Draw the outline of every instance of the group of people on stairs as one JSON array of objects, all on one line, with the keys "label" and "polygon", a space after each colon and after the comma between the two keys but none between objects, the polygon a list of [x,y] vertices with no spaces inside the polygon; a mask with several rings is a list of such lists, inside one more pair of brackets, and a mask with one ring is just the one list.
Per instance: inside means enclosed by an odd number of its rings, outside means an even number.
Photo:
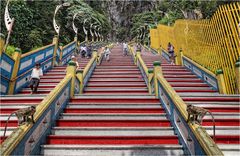
[{"label": "group of people on stairs", "polygon": [[[36,64],[32,71],[30,82],[31,94],[36,93],[39,85],[41,75],[42,76],[43,76],[43,72],[41,68],[41,64],[40,63],[36,63]],[[81,56],[82,57],[86,57],[87,55],[87,58],[91,57],[91,52],[86,52],[88,51],[92,51],[87,47],[81,46],[78,51],[78,52]],[[103,52],[104,58],[106,61],[110,61],[110,56],[111,52],[108,46],[106,46]],[[127,56],[129,51],[128,46],[128,45],[125,41],[123,44],[122,42],[123,50],[123,56]],[[76,57],[74,56],[72,56],[71,59],[73,61],[76,63],[76,69],[79,69],[79,64]],[[140,50],[141,52],[141,45],[139,44],[137,44],[137,50]]]}]

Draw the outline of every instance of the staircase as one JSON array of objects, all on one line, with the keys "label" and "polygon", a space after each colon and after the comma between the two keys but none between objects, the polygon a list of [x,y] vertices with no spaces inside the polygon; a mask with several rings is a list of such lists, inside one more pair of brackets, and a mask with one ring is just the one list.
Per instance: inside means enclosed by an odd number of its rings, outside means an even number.
[{"label": "staircase", "polygon": [[137,67],[133,63],[130,56],[122,56],[122,46],[115,46],[111,51],[110,62],[103,61],[101,65],[97,66],[91,78],[90,79],[83,95],[76,95],[70,101],[59,119],[56,123],[56,127],[52,127],[52,133],[48,136],[46,145],[42,145],[41,155],[68,155],[110,156],[155,155],[183,155],[183,150],[181,145],[179,145],[178,139],[173,130],[159,101],[153,96],[148,95],[148,91],[146,86]]},{"label": "staircase", "polygon": [[[163,58],[158,55],[154,55],[149,52],[143,52],[142,57],[145,62],[149,68],[153,68],[152,63],[160,60],[163,72],[164,77],[175,90],[182,98],[186,104],[190,104],[208,109],[213,113],[215,119],[216,125],[216,142],[219,147],[225,155],[240,155],[240,136],[239,132],[240,120],[240,113],[239,104],[240,100],[239,95],[223,95],[214,90],[195,75],[191,73],[188,69],[182,66],[175,65],[171,65]],[[213,125],[211,117],[208,113],[203,120],[203,125],[211,136],[213,136]]]},{"label": "staircase", "polygon": [[[4,129],[6,121],[9,115],[14,111],[34,105],[35,106],[39,104],[44,98],[47,94],[49,94],[55,87],[64,77],[66,75],[65,70],[66,70],[66,66],[59,66],[53,68],[47,72],[42,76],[39,84],[38,91],[37,93],[31,94],[31,89],[28,87],[24,88],[18,93],[14,95],[9,95],[1,96],[0,99],[0,130],[1,128],[0,134],[1,138],[1,142],[8,136],[12,133],[13,130],[17,128],[17,119],[15,116],[11,117],[8,126],[6,133],[6,137],[4,139],[3,137]],[[87,63],[88,63],[89,59],[79,59],[79,64],[80,68],[84,68]]]}]

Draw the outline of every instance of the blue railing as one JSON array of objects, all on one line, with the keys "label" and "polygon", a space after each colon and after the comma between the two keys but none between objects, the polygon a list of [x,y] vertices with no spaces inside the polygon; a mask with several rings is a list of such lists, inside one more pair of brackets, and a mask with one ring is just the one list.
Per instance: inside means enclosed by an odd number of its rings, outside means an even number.
[{"label": "blue railing", "polygon": [[193,63],[192,62],[191,60],[184,56],[182,57],[183,65],[193,73],[196,75],[202,80],[211,86],[214,90],[218,91],[219,90],[218,86],[218,82],[216,76],[212,76],[214,75],[208,73],[202,69],[203,67],[200,68],[200,67]]},{"label": "blue railing", "polygon": [[[16,93],[29,84],[30,76],[31,76],[31,72],[34,67],[36,63],[41,63],[41,67],[43,71],[44,72],[45,72],[52,68],[53,62],[53,56],[55,45],[56,44],[52,44],[45,46],[36,50],[29,52],[25,54],[21,55],[21,57],[17,71],[17,73],[16,77],[12,78],[11,78],[15,61],[11,57],[4,53],[3,52],[0,59],[1,65],[1,94],[7,94],[8,92],[9,85],[10,81],[16,81],[13,92]],[[58,63],[62,60],[62,64],[66,64],[71,58],[71,56],[74,52],[76,48],[76,41],[74,41],[63,47],[62,51],[58,46],[56,57],[57,64]],[[60,57],[61,54],[61,59]]]},{"label": "blue railing", "polygon": [[11,57],[4,53],[3,52],[0,58],[0,72],[1,76],[0,80],[1,78],[0,88],[1,94],[7,94],[8,92],[9,80],[10,82],[12,72],[14,67],[14,62],[15,62]]},{"label": "blue railing", "polygon": [[[32,125],[28,125],[29,131],[25,130],[23,133],[20,128],[15,131],[11,134],[11,137],[14,138],[20,139],[16,146],[11,153],[11,155],[34,155],[39,154],[41,149],[41,145],[46,142],[47,135],[49,135],[51,131],[51,129],[55,124],[56,121],[59,117],[60,112],[66,107],[66,105],[70,98],[71,82],[72,78],[70,76],[66,76],[50,94],[41,102],[38,106],[40,110],[40,114],[34,115],[40,117],[35,121],[36,123]],[[9,138],[5,141],[12,142],[17,140],[11,140],[11,138]],[[18,135],[23,135],[23,138],[19,138]],[[24,133],[25,131],[25,134],[21,134]]]}]

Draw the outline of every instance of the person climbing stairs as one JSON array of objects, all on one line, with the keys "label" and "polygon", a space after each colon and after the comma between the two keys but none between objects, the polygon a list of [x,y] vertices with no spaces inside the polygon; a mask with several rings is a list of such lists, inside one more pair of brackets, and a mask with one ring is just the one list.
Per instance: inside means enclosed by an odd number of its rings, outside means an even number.
[{"label": "person climbing stairs", "polygon": [[[153,68],[153,61],[161,61],[161,64],[164,77],[173,88],[180,96],[186,104],[191,104],[195,106],[206,108],[212,112],[215,119],[216,127],[216,143],[225,155],[239,155],[240,153],[239,147],[240,141],[239,129],[240,123],[240,112],[239,105],[240,99],[239,95],[233,95],[219,94],[217,90],[214,89],[194,74],[184,66],[176,65],[171,65],[165,58],[146,50],[141,55],[148,68]],[[213,136],[213,122],[209,114],[205,116],[203,122],[203,126],[207,131],[209,135]]]},{"label": "person climbing stairs", "polygon": [[[39,84],[37,93],[31,94],[31,90],[29,86],[26,87],[17,93],[13,95],[1,95],[0,100],[0,126],[1,132],[0,130],[1,142],[3,142],[5,138],[11,134],[13,130],[17,128],[17,119],[15,116],[11,117],[8,126],[5,137],[3,137],[4,129],[8,116],[13,112],[22,108],[25,108],[31,106],[36,106],[43,100],[45,96],[51,92],[59,82],[63,79],[66,74],[65,72],[66,70],[66,65],[62,65],[64,66],[58,66],[54,67],[48,71],[42,76]],[[88,62],[90,60],[88,59],[78,59],[80,68],[84,68]]]},{"label": "person climbing stairs", "polygon": [[41,154],[46,155],[60,155],[64,153],[66,155],[74,155],[103,156],[112,155],[116,156],[149,155],[183,155],[183,148],[179,143],[178,138],[174,133],[173,128],[158,100],[153,96],[149,94],[146,85],[143,80],[139,70],[134,64],[130,56],[122,56],[122,46],[115,46],[112,50],[110,61],[97,66],[85,89],[84,94],[80,95],[75,95],[69,102],[57,121],[56,126],[52,128],[51,134],[47,138],[46,144],[42,146]]}]

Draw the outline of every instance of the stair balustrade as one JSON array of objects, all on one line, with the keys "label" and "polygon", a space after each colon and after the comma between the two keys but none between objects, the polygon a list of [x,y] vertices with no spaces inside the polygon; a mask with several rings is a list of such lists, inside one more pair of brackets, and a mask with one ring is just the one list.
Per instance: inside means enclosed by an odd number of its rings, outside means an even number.
[{"label": "stair balustrade", "polygon": [[237,93],[237,84],[235,80],[237,79],[238,75],[236,75],[234,70],[235,64],[240,55],[239,32],[239,18],[240,3],[238,2],[228,4],[219,6],[219,7],[210,19],[198,20],[193,20],[181,19],[177,20],[173,26],[168,26],[161,24],[158,25],[156,29],[150,29],[151,43],[151,47],[155,49],[165,48],[166,50],[169,42],[173,44],[175,48],[175,52],[177,55],[176,60],[178,65],[182,65],[182,59],[180,53],[180,49],[183,49],[183,54],[192,60],[205,67],[209,69],[213,73],[220,69],[223,71],[223,75],[226,87],[226,94],[233,94]]},{"label": "stair balustrade", "polygon": [[[76,40],[61,48],[58,47],[58,40],[56,37],[53,39],[53,43],[48,45],[29,52],[21,55],[21,51],[17,49],[16,50],[13,56],[14,57],[8,56],[5,52],[1,53],[0,59],[1,65],[1,94],[12,94],[16,93],[29,84],[30,77],[32,69],[34,68],[35,64],[40,62],[41,63],[41,67],[44,73],[46,72],[54,66],[52,65],[66,64],[71,58],[71,56],[74,52],[76,48]],[[56,55],[55,53],[56,50]]]},{"label": "stair balustrade", "polygon": [[156,62],[154,62],[154,67],[159,66],[160,68],[154,72],[156,80],[155,83],[155,87],[158,88],[157,94],[158,98],[161,102],[163,104],[164,108],[167,113],[167,115],[175,129],[175,131],[178,135],[180,137],[180,141],[184,147],[184,148],[188,149],[189,154],[194,155],[223,155],[223,154],[219,148],[206,131],[202,126],[196,124],[188,123],[187,122],[187,110],[186,112],[187,105],[165,79],[162,74],[161,69],[160,63]]},{"label": "stair balustrade", "polygon": [[154,90],[153,87],[154,87],[153,84],[154,84],[153,81],[153,69],[148,69],[141,56],[141,52],[140,51],[136,51],[136,55],[133,49],[133,47],[129,46],[129,48],[128,48],[130,52],[131,53],[135,63],[139,68],[141,73],[142,73],[143,78],[148,88],[149,94],[152,94]]},{"label": "stair balustrade", "polygon": [[25,124],[20,126],[12,132],[10,136],[1,144],[1,155],[31,155],[35,153],[39,153],[40,149],[39,143],[40,144],[46,140],[46,137],[49,133],[51,129],[55,124],[55,120],[58,119],[59,114],[65,106],[70,98],[73,90],[74,90],[74,76],[73,72],[75,71],[75,65],[71,62],[67,69],[67,73],[64,79],[44,98],[36,108],[36,112],[34,116],[35,124]]},{"label": "stair balustrade", "polygon": [[[196,124],[187,124],[187,118],[186,103],[182,99],[170,85],[165,79],[162,72],[161,64],[158,60],[153,63],[154,67],[152,77],[146,76],[147,75],[145,71],[149,71],[149,70],[143,60],[139,52],[136,56],[137,64],[140,69],[145,80],[147,80],[149,86],[153,82],[153,86],[148,89],[154,89],[154,93],[157,99],[159,99],[167,113],[167,115],[171,122],[174,128],[176,133],[179,137],[180,143],[184,146],[185,153],[193,155],[224,155],[219,148],[209,135],[204,128]],[[150,77],[154,80],[150,84],[149,82]]]}]

